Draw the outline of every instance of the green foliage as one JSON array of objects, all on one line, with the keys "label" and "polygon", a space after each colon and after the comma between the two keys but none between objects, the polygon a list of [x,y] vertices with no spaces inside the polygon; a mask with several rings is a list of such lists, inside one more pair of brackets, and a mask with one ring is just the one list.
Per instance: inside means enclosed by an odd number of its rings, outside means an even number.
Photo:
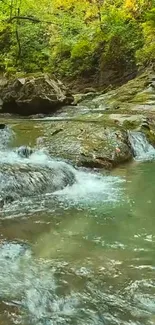
[{"label": "green foliage", "polygon": [[136,54],[138,64],[145,66],[149,65],[155,62],[155,8],[153,8],[146,13],[146,20],[142,25],[143,30],[144,42],[143,47],[138,50]]},{"label": "green foliage", "polygon": [[102,54],[101,59],[102,69],[105,69],[107,65],[119,69],[131,64],[135,61],[135,54],[136,50],[140,48],[142,44],[143,36],[140,27],[136,21],[132,19],[127,19],[126,15],[123,13],[122,9],[112,8],[111,11],[109,7],[109,11],[104,14],[104,26],[105,28],[103,34],[104,39],[105,43]]},{"label": "green foliage", "polygon": [[23,70],[27,72],[42,70],[47,63],[48,65],[48,60],[49,56],[48,53],[48,37],[44,31],[44,28],[38,24],[34,24],[32,29],[32,24],[27,22],[26,26],[22,26],[21,25],[19,37],[20,36],[21,47],[21,51],[20,56],[18,60],[18,66]]},{"label": "green foliage", "polygon": [[146,12],[146,17],[145,15],[146,21],[150,23],[151,26],[152,24],[152,27],[155,27],[155,8],[152,8],[152,9]]},{"label": "green foliage", "polygon": [[98,0],[57,0],[53,1],[43,0],[39,3],[31,0],[4,0],[0,2],[0,70],[12,73],[16,71],[32,72],[41,71],[48,71],[56,74],[60,76],[97,75],[109,69],[123,71],[135,65],[146,65],[155,61],[155,17],[154,0],[150,1],[145,0],[118,0],[114,1],[108,0],[104,1]]}]

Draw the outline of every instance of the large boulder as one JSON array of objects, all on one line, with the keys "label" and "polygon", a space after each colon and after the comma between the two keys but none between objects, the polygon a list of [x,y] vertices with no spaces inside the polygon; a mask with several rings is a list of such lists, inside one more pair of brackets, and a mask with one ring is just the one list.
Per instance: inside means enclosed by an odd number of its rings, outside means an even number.
[{"label": "large boulder", "polygon": [[55,111],[62,106],[65,105],[71,104],[73,100],[72,96],[64,85],[58,80],[51,78],[48,74],[43,74],[37,77],[33,77],[17,78],[13,80],[7,81],[4,83],[0,84],[0,113],[8,113],[24,115],[31,115],[39,113],[47,114]]},{"label": "large boulder", "polygon": [[127,131],[122,130],[115,127],[107,127],[101,123],[95,123],[76,121],[58,122],[56,126],[54,123],[51,128],[51,138],[48,145],[51,154],[70,159],[72,162],[78,166],[90,167],[95,168],[111,168],[116,166],[119,164],[132,159],[132,149],[130,144],[128,140],[128,136]]}]

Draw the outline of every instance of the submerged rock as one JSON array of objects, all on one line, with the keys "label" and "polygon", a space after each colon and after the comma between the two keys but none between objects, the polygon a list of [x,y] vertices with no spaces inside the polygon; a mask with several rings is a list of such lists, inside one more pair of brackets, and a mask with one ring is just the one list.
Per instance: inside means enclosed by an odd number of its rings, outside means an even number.
[{"label": "submerged rock", "polygon": [[58,80],[51,78],[48,74],[43,74],[37,77],[30,77],[20,78],[9,81],[3,85],[0,85],[0,101],[1,113],[8,113],[24,115],[29,115],[41,113],[47,114],[52,112],[64,105],[69,104],[74,100],[72,96],[64,85]]},{"label": "submerged rock", "polygon": [[1,131],[2,130],[6,128],[6,125],[1,123],[0,126]]},{"label": "submerged rock", "polygon": [[18,155],[23,158],[27,158],[31,156],[30,155],[33,153],[33,149],[27,146],[22,146],[18,148],[17,151]]}]

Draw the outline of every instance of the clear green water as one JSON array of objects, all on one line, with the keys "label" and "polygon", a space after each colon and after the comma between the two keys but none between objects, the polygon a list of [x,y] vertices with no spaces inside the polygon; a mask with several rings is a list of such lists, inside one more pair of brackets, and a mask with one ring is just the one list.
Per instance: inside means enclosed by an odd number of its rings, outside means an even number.
[{"label": "clear green water", "polygon": [[[0,250],[0,325],[11,325],[16,324],[29,325],[58,325],[62,324],[79,325],[116,325],[146,325],[155,324],[155,202],[154,195],[155,173],[155,162],[135,163],[113,170],[112,176],[120,177],[125,181],[108,184],[105,178],[105,183],[109,192],[106,201],[104,192],[100,193],[101,182],[97,183],[92,180],[87,186],[83,183],[84,192],[80,195],[81,187],[61,195],[43,197],[36,200],[28,200],[17,205],[11,204],[1,211],[0,224],[1,245]],[[36,145],[36,137],[43,137],[45,146],[50,150],[50,123],[18,121],[10,122],[17,135],[11,146],[17,146],[24,144]],[[95,187],[94,193],[90,195],[89,186]]]}]

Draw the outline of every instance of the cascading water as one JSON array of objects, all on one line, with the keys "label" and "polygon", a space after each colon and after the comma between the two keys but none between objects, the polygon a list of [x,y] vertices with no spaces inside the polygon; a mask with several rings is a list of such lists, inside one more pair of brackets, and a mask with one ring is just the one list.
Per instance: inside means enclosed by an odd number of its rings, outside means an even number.
[{"label": "cascading water", "polygon": [[38,195],[55,193],[60,200],[65,200],[75,202],[92,199],[104,201],[117,201],[120,193],[117,187],[117,184],[123,181],[119,177],[105,176],[75,169],[69,164],[63,161],[57,160],[49,156],[44,149],[37,150],[33,150],[29,156],[24,158],[19,154],[19,150],[7,149],[7,143],[5,143],[5,148],[1,148],[0,157],[0,187],[1,197],[5,199],[5,202],[12,200],[17,200],[24,197],[37,197]]},{"label": "cascading water", "polygon": [[0,165],[0,188],[1,194],[13,195],[14,199],[25,197],[36,196],[40,194],[51,193],[55,193],[59,199],[66,199],[71,201],[88,200],[93,197],[97,200],[106,201],[117,201],[120,193],[119,189],[117,187],[118,184],[122,183],[122,179],[118,177],[106,176],[89,172],[77,170],[70,165],[63,161],[57,161],[51,158],[42,151],[36,151],[28,158],[20,158],[17,153],[11,150],[9,151],[1,152]]},{"label": "cascading water", "polygon": [[70,167],[66,164],[62,162],[54,163],[51,160],[51,163],[46,165],[39,164],[37,165],[32,163],[28,161],[29,162],[15,163],[10,165],[9,163],[0,165],[0,188],[1,192],[10,194],[13,193],[19,195],[20,197],[27,196],[33,196],[49,192],[51,193],[62,189],[69,184],[71,186],[76,181],[74,173]]},{"label": "cascading water", "polygon": [[[7,307],[19,309],[17,313],[11,314],[14,323],[19,323],[19,314],[21,324],[45,325],[70,324],[84,325],[89,323],[89,325],[103,325],[104,321],[103,317],[94,305],[92,309],[86,308],[85,310],[80,307],[89,303],[89,295],[83,295],[75,291],[64,294],[64,282],[60,278],[57,290],[57,268],[51,266],[51,261],[45,262],[41,259],[35,257],[28,246],[17,242],[1,242],[0,249],[0,279],[1,287],[0,298]],[[64,207],[65,211],[78,203],[86,201],[91,205],[93,201],[108,202],[118,201],[120,197],[119,185],[122,181],[119,177],[105,176],[99,174],[73,168],[70,164],[50,157],[44,150],[34,150],[30,156],[25,158],[19,155],[17,149],[8,149],[6,142],[4,146],[0,148],[0,189],[1,195],[13,196],[17,200],[15,207],[17,215],[21,216],[22,208],[27,219],[28,217],[28,203],[34,208],[35,214],[42,201],[48,200],[52,202],[52,208],[49,212],[53,211],[53,205],[52,196],[57,198],[58,206]],[[61,241],[60,237],[56,242],[53,237],[53,241],[49,248],[54,248],[53,259],[55,255],[57,247],[61,248]],[[14,214],[13,209],[15,203],[11,203],[10,210],[7,211],[13,218]],[[23,202],[19,202],[24,196],[26,199],[26,210]],[[7,203],[3,207],[5,218],[8,205]],[[64,266],[58,269],[64,274]],[[64,204],[66,201],[67,209]],[[17,206],[20,212],[18,214]],[[59,293],[61,288],[62,294]]]},{"label": "cascading water", "polygon": [[134,154],[135,159],[138,160],[142,161],[145,160],[151,160],[155,158],[155,151],[154,147],[150,144],[149,143],[146,138],[145,134],[141,133],[143,132],[129,131],[131,132],[128,132],[129,141],[130,141]]},{"label": "cascading water", "polygon": [[0,150],[1,150],[5,149],[14,135],[14,132],[8,127],[4,125],[6,124],[0,124]]},{"label": "cascading water", "polygon": [[[117,174],[125,175],[126,181],[123,185],[123,195],[121,189],[122,178],[107,176],[82,169],[76,169],[66,162],[51,158],[45,150],[36,148],[30,156],[25,158],[18,154],[18,149],[9,149],[6,143],[0,150],[0,167],[1,177],[5,179],[5,192],[8,192],[8,185],[11,179],[13,193],[19,191],[20,199],[10,204],[6,203],[0,212],[0,324],[7,325],[112,325],[141,325],[154,325],[155,308],[154,297],[155,293],[154,274],[154,245],[155,241],[154,232],[155,227],[153,201],[154,164],[135,164],[133,177],[128,172],[128,166],[122,166]],[[14,144],[17,147],[24,143],[30,145],[31,139],[25,136],[25,130],[34,131],[31,122],[21,121]],[[70,186],[66,186],[51,193],[51,185],[47,189],[47,184],[51,184],[53,179],[53,169],[56,181],[62,182],[60,174],[73,174],[76,181]],[[36,139],[41,133],[39,124],[39,132],[32,132],[32,143],[36,143]],[[136,174],[136,168],[145,170],[145,177],[142,182],[143,172]],[[48,140],[45,136],[44,148],[48,148]],[[127,202],[127,196],[132,200]]]}]

